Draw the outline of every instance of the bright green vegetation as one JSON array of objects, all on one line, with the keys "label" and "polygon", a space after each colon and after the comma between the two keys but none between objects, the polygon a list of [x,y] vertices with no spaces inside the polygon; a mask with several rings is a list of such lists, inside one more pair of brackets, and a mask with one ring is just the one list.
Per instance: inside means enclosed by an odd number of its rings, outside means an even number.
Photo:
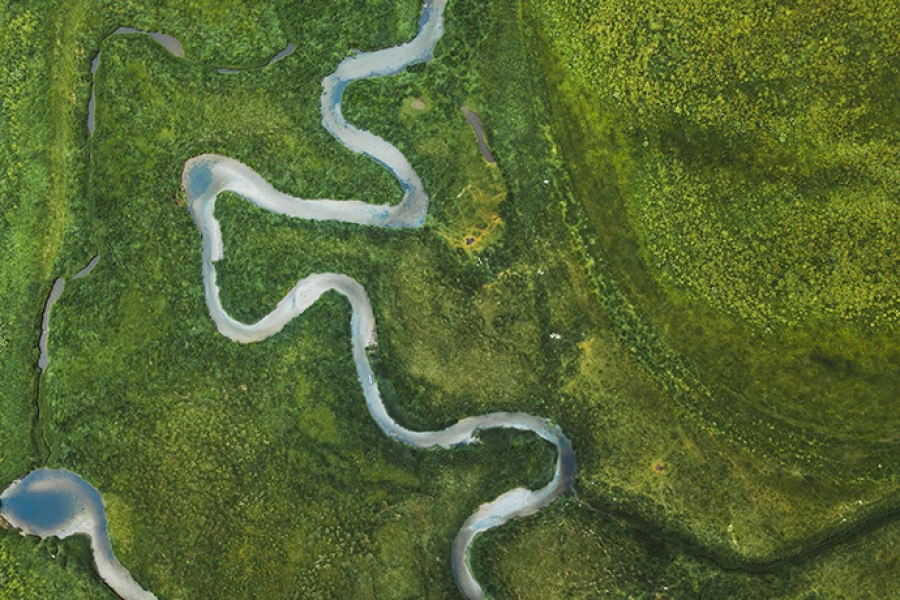
[{"label": "bright green vegetation", "polygon": [[[51,43],[57,26],[51,19],[39,17],[39,11],[4,9],[0,18],[0,38],[2,103],[0,109],[0,194],[4,198],[0,212],[0,302],[5,307],[0,322],[0,424],[4,433],[4,450],[0,454],[0,473],[5,481],[31,467],[37,459],[38,444],[32,428],[36,413],[37,388],[32,366],[37,360],[37,342],[40,332],[40,315],[51,280],[51,269],[62,239],[65,204],[76,188],[63,174],[69,172],[69,158],[61,151],[73,141],[75,124],[68,121],[63,101],[66,83],[49,72],[49,63],[59,62],[61,69],[71,68],[73,62]],[[47,104],[47,97],[58,100],[52,107]]]},{"label": "bright green vegetation", "polygon": [[[798,431],[794,451],[805,455],[814,434],[854,439],[859,448],[838,449],[836,459],[855,453],[861,470],[880,479],[883,447],[897,436],[895,420],[888,417],[897,384],[897,284],[896,229],[897,105],[893,85],[900,52],[893,33],[899,17],[892,10],[846,3],[807,3],[792,7],[760,3],[684,3],[672,8],[654,4],[568,2],[548,5],[538,13],[561,69],[553,69],[560,91],[560,124],[579,123],[559,130],[580,199],[596,188],[584,208],[603,254],[621,272],[627,291],[673,350],[692,362],[709,387],[718,382],[738,392],[714,390],[702,409],[723,421],[736,420],[734,407],[783,420]],[[747,422],[733,422],[730,428],[743,431]],[[581,35],[560,35],[573,29]]]},{"label": "bright green vegetation", "polygon": [[[659,504],[691,521],[699,506],[715,506],[695,477],[714,477],[712,454],[724,459],[730,508],[697,520],[699,537],[712,534],[741,555],[774,558],[827,523],[842,523],[855,503],[872,511],[888,510],[896,484],[896,422],[893,410],[900,377],[895,360],[900,349],[894,322],[897,283],[894,185],[890,179],[896,164],[898,115],[892,76],[897,64],[896,14],[851,3],[708,3],[698,4],[561,2],[535,5],[533,15],[551,52],[544,63],[552,83],[554,133],[568,170],[575,206],[567,209],[618,339],[674,402],[651,401],[653,414],[668,421],[672,444],[657,445],[656,453],[684,452],[687,464],[662,485],[625,480],[656,495]],[[584,374],[609,385],[605,342],[587,340],[578,363]],[[738,443],[724,452],[724,439]]]},{"label": "bright green vegetation", "polygon": [[93,574],[89,544],[87,538],[75,538],[63,541],[52,539],[40,541],[33,539],[27,540],[11,536],[2,536],[0,540],[0,598],[71,598],[75,600],[95,600],[116,598]]},{"label": "bright green vegetation", "polygon": [[900,51],[895,34],[900,14],[897,7],[872,6],[862,2],[736,3],[681,3],[676,6],[626,2],[548,4],[546,20],[550,36],[586,18],[579,35],[559,36],[556,48],[591,102],[599,101],[598,111],[628,115],[622,133],[639,142],[628,154],[632,162],[620,162],[619,178],[627,182],[628,217],[642,239],[645,262],[661,285],[677,287],[717,309],[732,314],[756,328],[807,325],[843,321],[875,331],[894,330],[898,314],[898,261],[894,241],[897,207],[893,193],[898,163],[897,107],[894,76]]},{"label": "bright green vegetation", "polygon": [[[392,232],[339,224],[292,222],[224,194],[218,205],[227,251],[218,268],[226,310],[247,321],[265,315],[299,278],[316,271],[345,272],[365,285],[376,311],[378,370],[391,412],[404,425],[432,429],[487,410],[519,410],[550,417],[572,438],[579,461],[578,499],[569,496],[537,516],[506,526],[475,544],[476,572],[497,598],[888,598],[898,594],[894,397],[897,352],[893,187],[898,119],[891,78],[897,17],[854,9],[850,2],[784,7],[649,3],[451,1],[435,61],[393,78],[351,84],[343,102],[347,119],[394,142],[418,170],[434,200],[424,229]],[[299,196],[396,202],[400,191],[384,169],[343,149],[319,124],[320,81],[351,48],[377,49],[411,38],[418,22],[419,0],[292,2],[55,2],[2,4],[2,54],[0,276],[0,487],[38,464],[71,468],[104,493],[115,552],[139,581],[162,598],[455,598],[449,550],[458,527],[479,504],[516,485],[540,486],[552,473],[553,449],[530,436],[491,432],[480,447],[414,452],[384,437],[364,408],[349,350],[349,306],[332,294],[269,340],[242,347],[217,334],[205,308],[200,277],[200,241],[179,190],[182,164],[193,155],[212,151],[243,160],[283,191]],[[0,598],[99,597],[84,541],[41,542],[0,535]],[[91,276],[68,284],[52,318],[50,369],[40,380],[40,420],[35,410],[38,319],[53,276],[72,274],[99,251],[102,259]],[[177,59],[143,36],[105,36],[122,24],[179,36],[191,61]],[[486,165],[459,110],[463,103],[480,114],[499,164]],[[86,141],[89,60],[102,45],[95,136]],[[262,65],[290,39],[298,52],[269,68],[224,77],[212,67]]]}]

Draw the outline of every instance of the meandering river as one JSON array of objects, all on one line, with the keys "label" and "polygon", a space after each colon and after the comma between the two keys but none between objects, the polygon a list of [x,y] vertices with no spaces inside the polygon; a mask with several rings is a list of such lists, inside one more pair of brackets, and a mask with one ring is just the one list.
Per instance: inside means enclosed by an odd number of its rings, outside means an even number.
[{"label": "meandering river", "polygon": [[[349,150],[366,155],[387,168],[400,183],[404,195],[397,205],[374,205],[361,200],[301,199],[281,193],[250,167],[228,157],[208,153],[187,160],[181,177],[188,205],[201,236],[201,270],[207,305],[220,334],[242,344],[268,339],[319,299],[322,294],[333,291],[346,297],[352,308],[350,327],[352,352],[361,388],[370,414],[386,435],[399,442],[420,448],[435,447],[449,448],[478,442],[478,431],[501,428],[529,431],[552,443],[558,451],[553,480],[538,490],[515,488],[486,503],[464,522],[453,544],[452,567],[459,589],[469,599],[486,597],[469,564],[469,549],[476,536],[513,518],[530,515],[553,502],[574,484],[575,459],[571,443],[559,427],[542,418],[518,412],[499,412],[465,418],[444,430],[415,432],[400,425],[387,412],[365,350],[376,345],[375,316],[366,291],[357,281],[341,273],[317,273],[300,280],[270,313],[254,324],[240,323],[222,308],[214,263],[222,259],[224,250],[220,226],[214,214],[216,196],[225,191],[233,192],[262,209],[297,218],[335,221],[386,228],[409,228],[423,225],[430,200],[418,175],[401,151],[380,137],[349,124],[340,112],[343,89],[354,80],[397,74],[411,64],[431,61],[433,49],[443,34],[443,13],[448,0],[425,0],[417,34],[410,42],[375,52],[360,52],[343,60],[322,83],[321,105],[323,126]],[[78,476],[64,470],[39,469],[8,488],[0,497],[0,514],[12,525],[31,535],[63,537],[77,533],[90,534],[99,575],[123,598],[144,600],[155,597],[138,586],[110,552],[101,495]],[[40,501],[39,494],[50,494],[53,511],[23,511],[30,501]],[[88,121],[93,129],[93,110]]]}]

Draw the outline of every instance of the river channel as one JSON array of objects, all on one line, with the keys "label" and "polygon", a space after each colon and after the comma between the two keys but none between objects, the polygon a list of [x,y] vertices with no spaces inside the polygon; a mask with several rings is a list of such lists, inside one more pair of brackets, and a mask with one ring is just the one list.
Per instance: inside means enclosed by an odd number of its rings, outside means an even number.
[{"label": "river channel", "polygon": [[[534,514],[568,491],[574,483],[575,459],[571,443],[559,427],[542,418],[518,412],[499,412],[465,418],[444,430],[415,432],[400,425],[387,412],[366,352],[377,343],[373,309],[365,289],[355,280],[341,273],[317,273],[301,279],[270,313],[254,324],[244,324],[231,317],[222,307],[214,264],[224,256],[221,230],[214,213],[216,197],[229,190],[260,208],[295,218],[332,221],[394,229],[420,227],[424,222],[430,198],[411,164],[397,148],[375,134],[354,127],[344,119],[341,109],[342,92],[352,81],[397,74],[412,64],[431,61],[433,50],[443,34],[444,10],[448,0],[425,0],[416,37],[409,42],[379,51],[357,53],[343,60],[322,82],[321,108],[323,126],[349,150],[369,156],[390,171],[399,182],[404,195],[397,205],[374,205],[361,200],[301,199],[281,193],[250,167],[226,156],[204,154],[187,160],[181,178],[193,219],[200,233],[202,277],[208,309],[221,334],[238,343],[254,343],[273,336],[330,290],[345,296],[352,308],[350,327],[352,355],[368,410],[384,433],[398,442],[419,448],[456,446],[477,443],[479,431],[501,428],[529,431],[552,443],[558,451],[553,479],[538,491],[517,487],[482,505],[463,524],[454,541],[451,566],[459,589],[470,600],[486,597],[469,563],[469,549],[476,536],[513,518]],[[106,533],[106,519],[100,494],[80,477],[64,470],[39,469],[8,488],[0,498],[0,517],[29,535],[64,537],[81,532],[91,536],[95,564],[101,577],[123,598],[144,600],[156,597],[140,588],[112,555]],[[50,499],[53,509],[23,511],[22,506]]]}]

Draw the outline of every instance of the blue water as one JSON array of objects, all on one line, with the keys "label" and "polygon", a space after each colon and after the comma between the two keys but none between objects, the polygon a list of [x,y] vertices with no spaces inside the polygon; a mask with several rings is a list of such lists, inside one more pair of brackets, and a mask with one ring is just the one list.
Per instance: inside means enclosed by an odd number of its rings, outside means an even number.
[{"label": "blue water", "polygon": [[54,529],[61,526],[79,511],[80,504],[74,495],[63,492],[48,491],[40,492],[23,493],[4,500],[0,506],[0,511],[7,520],[19,523],[26,523],[36,528],[45,529]]},{"label": "blue water", "polygon": [[204,164],[200,164],[190,172],[189,181],[187,187],[187,194],[192,197],[198,197],[203,195],[211,183],[212,174],[208,166]]},{"label": "blue water", "polygon": [[76,474],[64,469],[49,469],[43,468],[30,473],[0,501],[0,513],[9,522],[19,528],[30,530],[53,530],[61,527],[73,517],[92,508],[94,513],[103,514],[102,499],[98,491]]}]

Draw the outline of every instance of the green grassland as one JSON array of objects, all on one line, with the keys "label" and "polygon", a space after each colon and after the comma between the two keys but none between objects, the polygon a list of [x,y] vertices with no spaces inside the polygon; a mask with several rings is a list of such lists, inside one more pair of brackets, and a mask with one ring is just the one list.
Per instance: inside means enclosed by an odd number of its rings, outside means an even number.
[{"label": "green grassland", "polygon": [[810,433],[869,442],[865,444],[839,444],[838,452],[859,455],[862,470],[876,474],[878,458],[897,435],[890,418],[897,373],[895,229],[897,207],[893,194],[897,152],[892,74],[896,71],[898,50],[890,32],[897,19],[890,9],[865,9],[850,2],[791,7],[757,3],[669,8],[613,2],[591,10],[584,37],[557,35],[585,12],[586,3],[555,3],[541,17],[559,57],[555,75],[567,98],[560,109],[581,124],[569,128],[565,144],[578,164],[606,165],[587,177],[575,176],[576,185],[600,187],[603,198],[584,206],[606,255],[616,256],[636,303],[654,307],[650,317],[676,351],[690,358],[709,381],[727,381],[734,391],[728,412],[762,413]]},{"label": "green grassland", "polygon": [[[708,435],[736,441],[742,454],[729,469],[768,514],[757,521],[747,506],[735,521],[722,514],[720,535],[753,523],[740,551],[762,558],[825,523],[841,522],[851,502],[877,505],[896,489],[894,412],[898,339],[893,320],[897,275],[893,260],[896,203],[890,178],[896,161],[896,105],[891,88],[898,47],[889,32],[897,20],[891,9],[867,8],[850,2],[786,5],[771,3],[658,4],[565,2],[535,5],[534,16],[552,56],[544,60],[552,90],[555,133],[569,172],[581,244],[620,340],[677,402],[677,409],[703,422]],[[797,525],[796,512],[809,511],[807,525]],[[767,520],[776,532],[764,533]],[[582,367],[593,355],[585,350]],[[873,510],[888,510],[890,500]]]},{"label": "green grassland", "polygon": [[[849,2],[787,8],[761,3],[726,8],[660,3],[451,1],[434,61],[392,78],[353,83],[343,99],[347,119],[394,142],[418,170],[432,199],[425,228],[397,233],[342,224],[298,222],[261,211],[227,193],[217,203],[227,252],[217,268],[225,309],[244,321],[264,316],[301,277],[320,271],[344,272],[363,283],[375,308],[379,345],[373,356],[390,411],[403,425],[432,429],[493,409],[525,411],[551,418],[572,438],[579,463],[577,491],[539,514],[485,535],[474,548],[475,571],[496,598],[884,598],[899,593],[894,391],[897,376],[894,170],[897,114],[891,91],[896,15],[867,13]],[[532,436],[490,431],[478,447],[416,452],[386,438],[366,413],[350,355],[347,302],[331,293],[270,340],[242,347],[219,335],[206,311],[200,275],[199,236],[184,205],[179,176],[186,158],[210,151],[236,157],[290,195],[397,202],[400,190],[384,169],[340,146],[320,125],[320,81],[352,48],[377,49],[411,38],[418,22],[419,1],[319,2],[51,2],[2,4],[2,64],[0,292],[5,307],[0,325],[0,486],[40,465],[67,466],[104,493],[114,550],[138,581],[163,598],[455,598],[449,551],[459,525],[479,504],[516,485],[539,486],[552,475],[553,449]],[[102,597],[84,540],[37,541],[0,534],[0,598]],[[98,252],[101,260],[90,276],[70,283],[53,313],[50,368],[39,380],[35,365],[41,308],[54,276],[70,276]],[[175,34],[183,41],[187,59],[176,59],[144,36],[106,36],[120,24]],[[88,141],[85,128],[91,57],[101,48],[95,135]],[[479,112],[498,165],[485,164],[459,106]],[[234,75],[219,75],[214,67],[260,67],[290,40],[298,51],[275,65]]]}]

